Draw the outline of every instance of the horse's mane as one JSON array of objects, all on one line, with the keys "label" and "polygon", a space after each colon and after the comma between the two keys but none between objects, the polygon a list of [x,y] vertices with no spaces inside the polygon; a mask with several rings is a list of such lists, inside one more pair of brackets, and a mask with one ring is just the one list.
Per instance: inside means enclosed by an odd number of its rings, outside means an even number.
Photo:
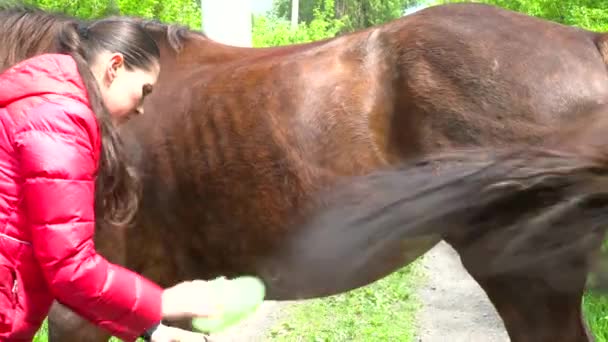
[{"label": "horse's mane", "polygon": [[[56,51],[53,34],[66,24],[75,22],[86,22],[87,20],[80,19],[57,11],[48,11],[33,5],[25,4],[19,1],[0,1],[0,72],[24,59],[40,53]],[[108,18],[123,20],[134,20],[140,23],[161,44],[165,44],[178,53],[189,37],[195,36],[206,37],[202,32],[193,31],[184,26],[176,24],[166,24],[159,21],[126,16],[109,16]]]},{"label": "horse's mane", "polygon": [[124,16],[112,16],[107,18],[130,20],[138,21],[147,32],[154,35],[155,37],[162,36],[167,44],[178,53],[181,50],[184,44],[190,37],[195,36],[207,38],[205,34],[201,32],[192,30],[185,26],[178,24],[167,24],[154,19],[145,19],[136,17]]},{"label": "horse's mane", "polygon": [[184,43],[190,35],[198,35],[203,37],[207,37],[203,33],[191,30],[184,26],[176,24],[166,24],[161,22],[157,20],[147,20],[139,19],[143,27],[149,32],[154,32],[164,34],[166,39],[169,44],[175,51],[180,51]]}]

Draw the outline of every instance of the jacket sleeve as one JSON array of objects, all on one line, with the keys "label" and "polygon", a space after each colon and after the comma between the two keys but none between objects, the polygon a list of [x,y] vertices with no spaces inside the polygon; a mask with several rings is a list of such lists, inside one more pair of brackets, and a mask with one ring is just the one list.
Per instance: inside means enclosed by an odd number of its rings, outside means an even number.
[{"label": "jacket sleeve", "polygon": [[94,228],[94,179],[97,164],[91,137],[97,126],[93,126],[94,121],[81,115],[71,114],[60,106],[46,106],[35,111],[23,129],[15,133],[15,146],[19,154],[23,179],[23,199],[35,254],[51,290],[56,299],[90,321],[126,341],[133,341],[143,332],[161,320],[161,288],[136,273],[109,262],[96,252],[93,240]]}]

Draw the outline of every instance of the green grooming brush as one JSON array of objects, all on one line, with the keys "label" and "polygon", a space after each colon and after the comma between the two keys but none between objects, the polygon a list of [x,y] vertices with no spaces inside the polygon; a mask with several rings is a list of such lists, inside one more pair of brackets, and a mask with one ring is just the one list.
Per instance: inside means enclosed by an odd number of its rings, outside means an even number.
[{"label": "green grooming brush", "polygon": [[265,284],[258,278],[250,276],[243,276],[228,280],[224,277],[216,278],[208,283],[212,288],[212,293],[216,293],[221,297],[219,302],[223,304],[218,315],[213,317],[197,317],[192,320],[192,324],[195,329],[201,332],[208,333],[217,333],[239,322],[254,313],[264,300],[265,294]]}]

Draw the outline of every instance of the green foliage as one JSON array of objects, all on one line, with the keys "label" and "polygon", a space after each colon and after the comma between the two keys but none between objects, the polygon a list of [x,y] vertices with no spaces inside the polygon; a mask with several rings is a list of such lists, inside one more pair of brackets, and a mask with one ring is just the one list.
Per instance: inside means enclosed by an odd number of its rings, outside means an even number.
[{"label": "green foliage", "polygon": [[[301,22],[310,23],[315,19],[315,11],[319,10],[325,13],[325,16],[341,20],[343,23],[340,33],[348,32],[384,23],[401,16],[405,8],[420,2],[416,0],[335,0],[330,4],[324,0],[299,0],[299,18]],[[286,19],[290,18],[291,12],[291,0],[274,0],[273,5],[273,13],[278,17]]]},{"label": "green foliage", "polygon": [[35,5],[44,9],[53,11],[57,11],[85,19],[94,19],[110,15],[119,15],[136,16],[151,19],[156,19],[168,23],[176,23],[188,26],[193,29],[200,30],[202,26],[201,17],[200,0],[89,0],[85,1],[81,0],[24,0],[24,3]]},{"label": "green foliage", "polygon": [[115,5],[114,1],[102,0],[76,1],[78,0],[25,0],[24,3],[42,8],[47,10],[64,13],[81,18],[97,18],[106,15],[115,14],[117,9]]},{"label": "green foliage", "polygon": [[346,31],[352,31],[376,25],[382,24],[402,16],[405,8],[418,2],[414,0],[338,0],[336,7],[336,17],[346,19]]},{"label": "green foliage", "polygon": [[336,36],[344,26],[343,20],[333,18],[332,11],[327,10],[335,7],[335,0],[321,0],[313,10],[313,18],[309,23],[305,22],[298,23],[297,27],[292,30],[290,21],[273,14],[266,16],[258,16],[254,17],[253,24],[252,38],[254,47],[259,47],[274,46],[315,41]]},{"label": "green foliage", "polygon": [[[329,10],[334,11],[334,8],[328,9],[324,8],[323,4],[323,0],[300,0],[299,3],[298,15],[299,21],[305,22],[307,23],[313,20],[313,10],[316,8],[321,8],[329,13]],[[292,0],[273,0],[273,8],[271,12],[275,15],[280,18],[289,19],[291,15],[291,10]]]},{"label": "green foliage", "polygon": [[201,30],[202,25],[201,16],[200,1],[196,0],[172,0],[168,1],[164,0],[117,0],[122,14],[138,16],[150,19],[156,19],[168,23],[177,23],[185,25],[193,29]]},{"label": "green foliage", "polygon": [[[496,5],[508,9],[568,25],[575,26],[596,31],[608,31],[608,4],[606,0],[572,0],[568,1],[558,0],[484,0],[474,2],[486,3]],[[463,0],[437,0],[432,3],[435,4],[461,2]]]}]

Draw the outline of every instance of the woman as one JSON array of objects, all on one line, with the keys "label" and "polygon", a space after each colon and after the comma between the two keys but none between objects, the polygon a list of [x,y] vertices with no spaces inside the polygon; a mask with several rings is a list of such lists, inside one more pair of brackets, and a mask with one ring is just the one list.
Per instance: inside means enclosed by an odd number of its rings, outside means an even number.
[{"label": "woman", "polygon": [[132,341],[144,335],[154,341],[205,340],[203,335],[160,325],[160,319],[211,315],[213,304],[205,293],[205,281],[186,282],[165,290],[137,274],[108,262],[95,251],[93,236],[96,224],[103,229],[124,229],[132,219],[137,207],[137,187],[125,164],[121,143],[114,128],[133,115],[142,114],[142,102],[158,79],[160,51],[154,41],[133,21],[108,19],[95,22],[90,27],[68,26],[60,34],[58,41],[64,54],[45,54],[22,62],[0,75],[0,341],[30,341],[47,315],[53,300],[57,300],[93,323],[126,341]]}]

